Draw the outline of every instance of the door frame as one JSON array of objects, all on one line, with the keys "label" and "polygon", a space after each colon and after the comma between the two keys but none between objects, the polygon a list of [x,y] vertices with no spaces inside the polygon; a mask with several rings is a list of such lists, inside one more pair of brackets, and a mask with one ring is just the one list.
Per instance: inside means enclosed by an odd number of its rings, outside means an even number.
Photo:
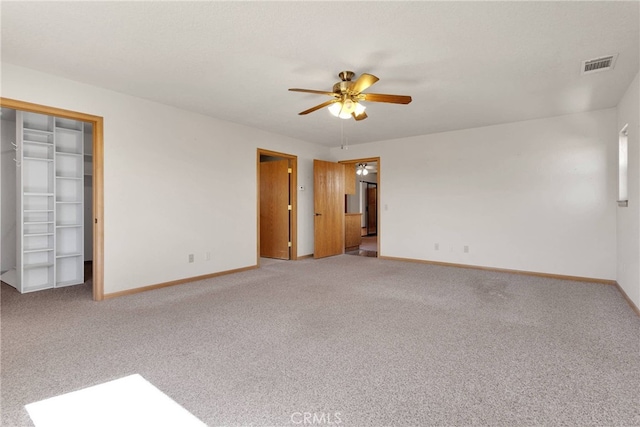
[{"label": "door frame", "polygon": [[42,114],[86,122],[93,124],[92,185],[93,200],[92,204],[93,220],[93,270],[92,274],[93,286],[92,290],[93,300],[101,302],[104,298],[104,189],[103,172],[104,166],[103,147],[104,143],[103,134],[103,117],[70,110],[22,101],[8,98],[0,97],[0,107],[4,107],[17,110]]},{"label": "door frame", "polygon": [[292,207],[290,217],[289,230],[289,234],[291,241],[290,260],[298,260],[297,247],[297,156],[259,148],[257,150],[256,176],[257,214],[257,251],[256,256],[257,258],[256,265],[260,267],[260,159],[261,155],[283,158],[289,160],[291,170],[289,185],[289,190],[290,202]]},{"label": "door frame", "polygon": [[381,255],[380,251],[381,243],[381,210],[380,206],[381,182],[381,162],[380,157],[369,157],[365,158],[342,160],[338,163],[349,164],[354,164],[372,162],[377,162],[377,204],[376,208],[377,222],[377,257],[379,258]]}]

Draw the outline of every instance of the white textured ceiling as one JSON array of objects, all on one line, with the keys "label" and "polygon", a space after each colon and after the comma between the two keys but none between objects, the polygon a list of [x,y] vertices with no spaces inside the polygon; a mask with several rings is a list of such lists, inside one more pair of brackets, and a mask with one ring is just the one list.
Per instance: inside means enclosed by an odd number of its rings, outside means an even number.
[{"label": "white textured ceiling", "polygon": [[[0,2],[2,33],[2,61],[12,63],[284,135],[330,146],[340,146],[341,125],[351,144],[531,119],[615,107],[639,68],[639,2],[154,2]],[[287,91],[291,86],[330,91],[341,70],[372,73],[381,79],[368,92],[411,95],[414,101],[408,105],[366,103],[369,119],[359,122],[334,118],[324,109],[303,117],[296,114],[329,98]],[[619,53],[615,70],[582,76],[580,72],[581,60]]]}]

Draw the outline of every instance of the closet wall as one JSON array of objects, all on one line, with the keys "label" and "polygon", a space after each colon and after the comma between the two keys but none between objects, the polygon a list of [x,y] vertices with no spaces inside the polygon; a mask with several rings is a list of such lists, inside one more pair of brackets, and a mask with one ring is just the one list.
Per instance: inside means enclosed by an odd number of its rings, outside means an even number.
[{"label": "closet wall", "polygon": [[0,201],[1,209],[0,216],[1,220],[0,229],[1,238],[0,257],[0,274],[16,266],[16,165],[14,159],[16,154],[12,142],[15,142],[16,133],[15,114],[13,111],[3,109],[0,132],[0,144],[1,148],[0,167]]}]

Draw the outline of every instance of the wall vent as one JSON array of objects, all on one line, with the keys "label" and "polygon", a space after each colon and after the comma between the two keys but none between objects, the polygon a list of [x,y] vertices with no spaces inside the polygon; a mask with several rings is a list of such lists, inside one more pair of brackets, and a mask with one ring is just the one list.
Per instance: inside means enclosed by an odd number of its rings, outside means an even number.
[{"label": "wall vent", "polygon": [[612,70],[614,68],[615,64],[618,54],[610,55],[588,60],[582,61],[582,74],[589,74],[597,72]]}]

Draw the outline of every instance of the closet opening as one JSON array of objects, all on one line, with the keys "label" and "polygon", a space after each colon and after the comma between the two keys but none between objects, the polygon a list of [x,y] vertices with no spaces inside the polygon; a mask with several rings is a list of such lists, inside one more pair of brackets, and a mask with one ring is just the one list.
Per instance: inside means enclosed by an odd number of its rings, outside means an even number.
[{"label": "closet opening", "polygon": [[91,279],[93,300],[103,300],[103,236],[102,117],[1,98],[0,105],[2,128],[1,139],[0,185],[1,189],[0,230],[2,237],[0,264],[0,280],[22,293],[84,284]]}]

